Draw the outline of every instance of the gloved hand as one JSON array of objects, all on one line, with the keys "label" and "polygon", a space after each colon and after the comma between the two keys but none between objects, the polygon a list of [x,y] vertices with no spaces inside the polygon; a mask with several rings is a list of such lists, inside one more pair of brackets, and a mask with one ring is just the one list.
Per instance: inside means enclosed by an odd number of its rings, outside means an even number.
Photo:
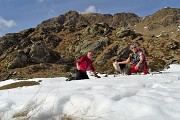
[{"label": "gloved hand", "polygon": [[98,75],[97,74],[99,73],[95,72],[94,75],[95,77],[100,78],[102,78]]}]

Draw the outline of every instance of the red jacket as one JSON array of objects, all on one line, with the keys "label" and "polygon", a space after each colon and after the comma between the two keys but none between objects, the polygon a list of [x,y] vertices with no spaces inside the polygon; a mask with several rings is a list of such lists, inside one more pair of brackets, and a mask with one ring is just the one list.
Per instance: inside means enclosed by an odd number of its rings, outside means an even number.
[{"label": "red jacket", "polygon": [[81,70],[85,72],[86,72],[88,68],[94,72],[95,69],[94,69],[92,61],[86,56],[81,56],[83,57],[79,57],[81,58],[77,60],[76,63],[77,64],[79,65],[79,70]]}]

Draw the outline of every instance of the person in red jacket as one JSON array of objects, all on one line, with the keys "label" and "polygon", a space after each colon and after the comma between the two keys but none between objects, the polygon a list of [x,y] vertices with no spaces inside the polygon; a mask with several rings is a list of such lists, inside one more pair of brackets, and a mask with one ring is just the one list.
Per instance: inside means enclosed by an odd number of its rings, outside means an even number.
[{"label": "person in red jacket", "polygon": [[89,79],[89,78],[86,71],[90,69],[94,74],[96,77],[99,77],[96,72],[93,66],[92,57],[93,59],[94,55],[93,52],[88,52],[87,55],[83,56],[80,57],[76,62],[76,66],[77,68],[76,73],[76,77],[72,77],[66,80],[66,81],[77,80],[85,79]]}]

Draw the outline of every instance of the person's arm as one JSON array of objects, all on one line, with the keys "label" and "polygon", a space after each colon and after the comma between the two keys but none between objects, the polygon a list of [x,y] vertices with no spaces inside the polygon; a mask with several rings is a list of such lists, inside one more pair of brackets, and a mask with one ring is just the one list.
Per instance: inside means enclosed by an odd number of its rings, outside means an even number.
[{"label": "person's arm", "polygon": [[95,70],[92,63],[91,63],[89,67],[90,69],[91,71],[92,69],[92,73],[93,72],[95,77],[100,78],[101,78]]},{"label": "person's arm", "polygon": [[119,64],[126,64],[130,62],[130,56],[127,60],[120,62],[116,62]]},{"label": "person's arm", "polygon": [[79,58],[76,62],[77,71],[78,70],[80,70],[79,66],[81,63],[81,62],[85,60],[85,57],[83,56]]},{"label": "person's arm", "polygon": [[79,64],[80,63],[76,62],[76,66],[77,70],[80,70]]},{"label": "person's arm", "polygon": [[92,62],[91,62],[89,66],[89,69],[92,70],[93,73],[95,74],[96,73],[93,65]]},{"label": "person's arm", "polygon": [[140,60],[135,67],[137,69],[138,69],[140,64],[142,63],[144,59],[144,55],[142,55],[144,54],[140,55]]}]

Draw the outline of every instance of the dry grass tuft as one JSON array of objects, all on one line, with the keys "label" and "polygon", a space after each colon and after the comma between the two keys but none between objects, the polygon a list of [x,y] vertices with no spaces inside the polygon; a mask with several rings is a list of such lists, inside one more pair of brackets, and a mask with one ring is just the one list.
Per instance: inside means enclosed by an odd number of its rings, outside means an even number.
[{"label": "dry grass tuft", "polygon": [[33,81],[23,81],[19,82],[13,83],[6,85],[2,86],[1,85],[0,90],[10,89],[19,87],[28,86],[39,85],[39,82]]},{"label": "dry grass tuft", "polygon": [[73,120],[72,116],[69,116],[65,114],[59,119],[62,120]]}]

